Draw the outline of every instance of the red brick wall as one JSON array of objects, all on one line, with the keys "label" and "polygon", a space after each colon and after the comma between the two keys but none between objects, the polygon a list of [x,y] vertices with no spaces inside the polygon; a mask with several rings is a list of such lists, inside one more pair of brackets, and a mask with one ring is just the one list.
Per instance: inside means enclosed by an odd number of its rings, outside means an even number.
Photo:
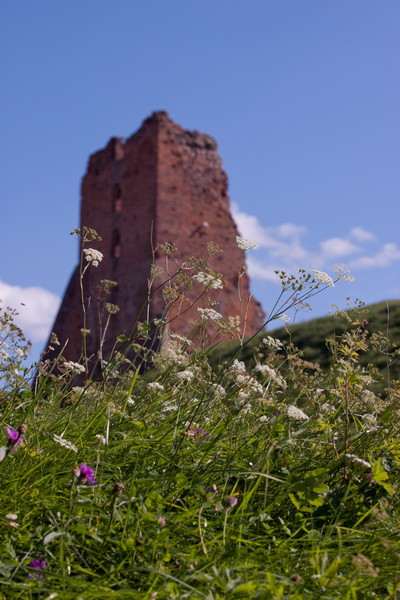
[{"label": "red brick wall", "polygon": [[[102,241],[88,244],[104,253],[104,259],[97,268],[90,266],[86,273],[84,285],[87,304],[88,354],[95,354],[99,346],[99,332],[95,287],[101,279],[107,279],[119,282],[110,301],[120,306],[120,312],[112,316],[104,351],[105,355],[110,351],[116,336],[122,332],[128,333],[147,294],[147,285],[152,259],[151,236],[154,247],[165,242],[173,242],[179,248],[170,261],[172,273],[191,255],[206,257],[206,246],[209,241],[219,244],[224,252],[210,258],[210,265],[216,272],[223,273],[225,284],[224,290],[213,290],[210,295],[220,303],[214,308],[225,317],[243,315],[247,308],[247,335],[251,335],[262,326],[264,314],[259,304],[253,299],[249,299],[249,282],[246,274],[239,279],[243,301],[239,302],[237,277],[245,255],[237,246],[235,238],[238,233],[230,212],[227,190],[227,178],[218,155],[216,142],[207,135],[185,130],[171,121],[166,112],[156,112],[143,122],[142,127],[125,142],[117,138],[111,139],[107,146],[90,157],[87,171],[82,181],[81,225],[93,228],[101,235]],[[82,325],[78,279],[76,272],[69,285],[53,328],[62,343],[69,339],[66,353],[67,359],[78,360],[81,343],[80,329]],[[188,334],[188,320],[198,318],[197,306],[204,306],[204,300],[171,323],[171,329],[184,335]],[[152,301],[150,317],[159,316],[165,307],[160,293],[156,293]],[[202,292],[201,284],[196,283],[185,294],[191,302]],[[157,281],[165,279],[165,256],[157,251],[155,263],[164,268],[164,273]],[[180,306],[186,309],[189,302]],[[214,329],[210,323],[209,334]]]}]

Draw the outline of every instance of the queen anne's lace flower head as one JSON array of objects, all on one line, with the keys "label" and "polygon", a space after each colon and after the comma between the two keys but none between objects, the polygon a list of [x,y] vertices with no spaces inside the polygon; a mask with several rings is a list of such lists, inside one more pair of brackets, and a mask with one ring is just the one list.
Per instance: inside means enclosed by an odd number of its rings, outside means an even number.
[{"label": "queen anne's lace flower head", "polygon": [[254,243],[247,239],[239,236],[236,236],[236,242],[238,246],[241,250],[246,251],[253,249],[257,249],[259,247],[258,244]]},{"label": "queen anne's lace flower head", "polygon": [[84,249],[83,251],[85,255],[86,261],[92,264],[92,266],[97,267],[102,260],[103,258],[103,254],[99,251],[95,249],[91,248],[87,248],[89,249]]},{"label": "queen anne's lace flower head", "polygon": [[201,271],[196,274],[192,278],[202,284],[206,288],[219,289],[223,289],[222,280],[217,276],[210,273],[206,273]]},{"label": "queen anne's lace flower head", "polygon": [[325,285],[332,287],[334,286],[334,283],[331,277],[326,273],[322,271],[318,270],[313,270],[314,278],[317,282],[317,283]]},{"label": "queen anne's lace flower head", "polygon": [[289,405],[287,409],[287,415],[291,418],[292,418],[296,420],[308,420],[309,418],[302,410],[297,407],[293,405]]},{"label": "queen anne's lace flower head", "polygon": [[222,319],[222,315],[213,309],[208,308],[202,309],[204,308],[197,308],[198,311],[203,319],[205,320],[209,319],[215,321],[221,319]]},{"label": "queen anne's lace flower head", "polygon": [[71,442],[65,439],[61,436],[54,434],[53,437],[54,441],[55,441],[62,446],[75,452],[78,452],[78,448]]},{"label": "queen anne's lace flower head", "polygon": [[85,368],[84,366],[72,361],[65,361],[62,366],[66,370],[71,371],[77,373],[83,373],[85,372]]}]

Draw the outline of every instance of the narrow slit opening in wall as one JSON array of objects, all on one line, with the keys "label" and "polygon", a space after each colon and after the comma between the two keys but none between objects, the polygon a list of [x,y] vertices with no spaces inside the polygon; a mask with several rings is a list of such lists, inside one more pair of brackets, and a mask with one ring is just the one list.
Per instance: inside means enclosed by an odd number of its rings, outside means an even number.
[{"label": "narrow slit opening in wall", "polygon": [[112,245],[111,254],[112,258],[113,258],[117,259],[121,257],[121,239],[120,234],[118,230],[114,230],[112,238]]},{"label": "narrow slit opening in wall", "polygon": [[119,183],[115,183],[113,187],[112,194],[112,208],[114,213],[118,213],[122,211],[122,206],[121,187]]}]

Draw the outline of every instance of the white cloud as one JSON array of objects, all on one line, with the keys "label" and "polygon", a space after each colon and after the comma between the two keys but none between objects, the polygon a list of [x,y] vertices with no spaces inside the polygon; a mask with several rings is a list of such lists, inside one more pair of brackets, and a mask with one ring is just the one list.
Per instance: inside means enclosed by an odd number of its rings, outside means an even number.
[{"label": "white cloud", "polygon": [[278,280],[275,270],[277,270],[277,267],[269,266],[256,259],[249,255],[245,258],[249,269],[249,272],[252,277],[277,282]]},{"label": "white cloud", "polygon": [[26,337],[30,339],[34,342],[42,342],[46,341],[48,336],[60,303],[60,298],[56,295],[49,291],[39,287],[22,287],[10,285],[4,282],[0,281],[0,298],[3,302],[3,307],[9,306],[17,310],[19,313],[15,320],[16,324],[20,326]]},{"label": "white cloud", "polygon": [[[314,269],[323,269],[327,271],[332,271],[337,259],[349,258],[356,254],[365,253],[365,245],[373,241],[377,242],[375,235],[360,226],[354,226],[344,237],[333,237],[323,240],[319,244],[319,251],[315,252],[306,248],[303,239],[307,233],[306,227],[291,223],[285,223],[272,227],[264,227],[256,216],[243,212],[237,205],[233,205],[232,213],[241,235],[259,245],[259,249],[253,253],[249,253],[246,257],[249,268],[249,272],[251,277],[279,282],[273,271],[280,270],[295,274],[300,267],[310,271]],[[400,259],[400,251],[394,243],[386,243],[372,256],[362,256],[351,261],[349,266],[353,268],[362,268],[385,267]]]},{"label": "white cloud", "polygon": [[353,268],[389,267],[392,263],[400,260],[400,251],[395,243],[385,243],[379,251],[372,256],[364,256],[351,262],[350,265]]},{"label": "white cloud", "polygon": [[343,238],[335,237],[326,240],[320,243],[320,245],[323,255],[326,259],[335,258],[346,256],[360,251],[361,249],[348,240]]},{"label": "white cloud", "polygon": [[372,233],[367,231],[358,225],[357,227],[352,228],[350,232],[350,236],[354,239],[359,242],[365,242],[372,241],[376,239],[376,236]]}]

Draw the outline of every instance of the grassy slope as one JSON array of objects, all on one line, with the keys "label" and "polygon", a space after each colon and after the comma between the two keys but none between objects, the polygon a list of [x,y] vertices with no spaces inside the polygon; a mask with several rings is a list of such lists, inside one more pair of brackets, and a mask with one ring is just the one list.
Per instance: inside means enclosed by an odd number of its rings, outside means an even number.
[{"label": "grassy slope", "polygon": [[[330,365],[331,353],[325,340],[340,335],[351,326],[343,320],[332,316],[314,319],[295,325],[290,326],[288,330],[284,327],[267,333],[273,337],[285,341],[290,341],[303,352],[304,359],[313,362],[318,362],[324,369]],[[399,345],[400,335],[400,301],[394,300],[370,305],[358,312],[350,311],[349,315],[354,319],[362,320],[366,319],[368,323],[367,328],[370,333],[383,332],[394,344]],[[237,341],[228,342],[220,344],[211,351],[210,356],[211,365],[215,366],[225,360],[230,360],[232,356],[238,352],[238,357],[246,362],[251,362],[255,348],[266,334],[262,333],[253,338],[241,351]],[[370,349],[360,357],[360,364],[365,365],[371,362],[381,369],[385,369],[387,365],[385,355],[374,351]],[[390,366],[391,379],[400,379],[400,359]]]}]

